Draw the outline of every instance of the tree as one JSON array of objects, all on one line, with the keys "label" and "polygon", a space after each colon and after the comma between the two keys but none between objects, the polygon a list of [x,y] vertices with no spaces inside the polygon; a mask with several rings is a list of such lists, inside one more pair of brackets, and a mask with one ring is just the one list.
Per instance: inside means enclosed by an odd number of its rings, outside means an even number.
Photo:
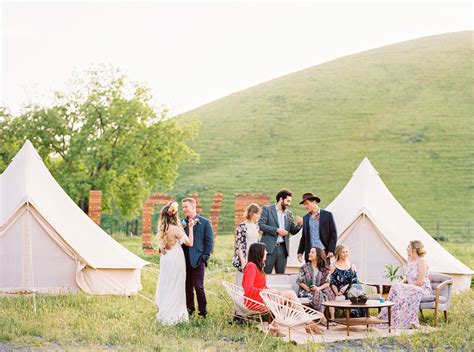
[{"label": "tree", "polygon": [[14,118],[4,109],[0,111],[0,141],[5,147],[0,147],[0,158],[4,168],[9,161],[11,148],[16,152],[25,139],[30,139],[56,179],[71,197],[83,210],[87,211],[89,189],[97,189],[103,191],[103,211],[109,213],[114,209],[119,210],[122,218],[129,219],[137,216],[146,197],[155,189],[170,188],[178,175],[178,168],[184,162],[197,161],[198,155],[186,144],[197,136],[198,120],[183,121],[167,116],[167,110],[154,108],[149,88],[136,82],[130,82],[121,70],[106,66],[100,66],[75,75],[69,92],[55,92],[55,101],[50,107],[28,106],[22,114]]},{"label": "tree", "polygon": [[21,132],[19,131],[20,127],[17,120],[16,121],[6,108],[0,106],[0,172],[2,172],[8,165],[11,160],[22,145],[22,139],[20,136]]}]

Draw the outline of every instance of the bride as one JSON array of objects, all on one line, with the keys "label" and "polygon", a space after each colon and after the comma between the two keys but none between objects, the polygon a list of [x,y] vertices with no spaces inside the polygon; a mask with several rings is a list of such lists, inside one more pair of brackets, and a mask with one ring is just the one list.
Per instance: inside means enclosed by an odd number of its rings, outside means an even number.
[{"label": "bride", "polygon": [[169,325],[184,322],[188,320],[188,314],[186,304],[185,282],[186,278],[186,267],[184,254],[181,245],[184,244],[191,247],[193,244],[193,231],[194,221],[189,221],[189,238],[185,233],[178,219],[178,202],[170,202],[163,207],[160,213],[158,240],[159,247],[162,254],[160,261],[160,273],[157,286],[155,301],[159,309],[156,318],[160,323]]}]

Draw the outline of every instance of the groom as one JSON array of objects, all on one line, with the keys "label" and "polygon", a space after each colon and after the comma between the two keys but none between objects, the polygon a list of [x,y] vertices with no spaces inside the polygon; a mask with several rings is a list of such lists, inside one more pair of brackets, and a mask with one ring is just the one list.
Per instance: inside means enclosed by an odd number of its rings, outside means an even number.
[{"label": "groom", "polygon": [[210,221],[196,213],[196,201],[192,198],[186,198],[182,200],[182,207],[185,218],[181,221],[187,235],[189,228],[187,225],[190,219],[195,219],[195,224],[193,228],[194,242],[192,247],[183,246],[186,264],[186,303],[188,312],[191,316],[195,311],[194,290],[196,291],[198,305],[199,315],[206,319],[207,313],[207,302],[204,289],[204,276],[207,265],[213,246],[214,237],[212,227]]}]

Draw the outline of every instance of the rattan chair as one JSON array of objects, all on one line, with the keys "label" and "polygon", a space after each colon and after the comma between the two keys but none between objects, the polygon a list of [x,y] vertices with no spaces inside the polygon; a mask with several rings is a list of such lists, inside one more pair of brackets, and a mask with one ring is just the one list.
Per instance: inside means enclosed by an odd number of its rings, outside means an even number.
[{"label": "rattan chair", "polygon": [[266,305],[262,303],[246,297],[245,298],[243,288],[232,283],[223,281],[222,283],[232,301],[233,305],[229,303],[229,308],[224,316],[230,315],[232,312],[232,317],[236,317],[241,318],[247,320],[252,319],[260,322],[263,331],[264,328],[262,316],[268,314],[268,309]]},{"label": "rattan chair", "polygon": [[[289,338],[291,341],[291,330],[306,332],[304,327],[317,325],[324,316],[322,313],[311,308],[303,305],[299,302],[292,301],[277,294],[271,293],[265,290],[259,294],[272,314],[274,319],[269,326],[262,343],[275,323],[288,329]],[[314,337],[311,333],[311,336],[314,342]]]}]

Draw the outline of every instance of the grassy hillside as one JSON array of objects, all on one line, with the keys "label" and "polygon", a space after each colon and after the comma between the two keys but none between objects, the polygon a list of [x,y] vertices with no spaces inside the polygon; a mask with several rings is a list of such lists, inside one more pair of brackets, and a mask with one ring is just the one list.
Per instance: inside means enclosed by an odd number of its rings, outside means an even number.
[{"label": "grassy hillside", "polygon": [[[175,188],[180,191],[193,190],[201,191],[208,205],[213,191],[224,191],[224,209],[227,226],[232,222],[233,196],[236,192],[268,192],[273,196],[281,187],[290,187],[299,199],[304,192],[313,191],[321,196],[323,207],[330,203],[347,182],[364,156],[368,156],[393,194],[412,215],[423,223],[450,220],[474,220],[474,175],[473,32],[461,32],[423,38],[384,47],[345,57],[276,79],[234,94],[187,113],[185,117],[195,116],[202,121],[200,138],[193,145],[201,156],[200,164],[184,166]],[[293,206],[297,213],[303,212],[296,202]]]}]

